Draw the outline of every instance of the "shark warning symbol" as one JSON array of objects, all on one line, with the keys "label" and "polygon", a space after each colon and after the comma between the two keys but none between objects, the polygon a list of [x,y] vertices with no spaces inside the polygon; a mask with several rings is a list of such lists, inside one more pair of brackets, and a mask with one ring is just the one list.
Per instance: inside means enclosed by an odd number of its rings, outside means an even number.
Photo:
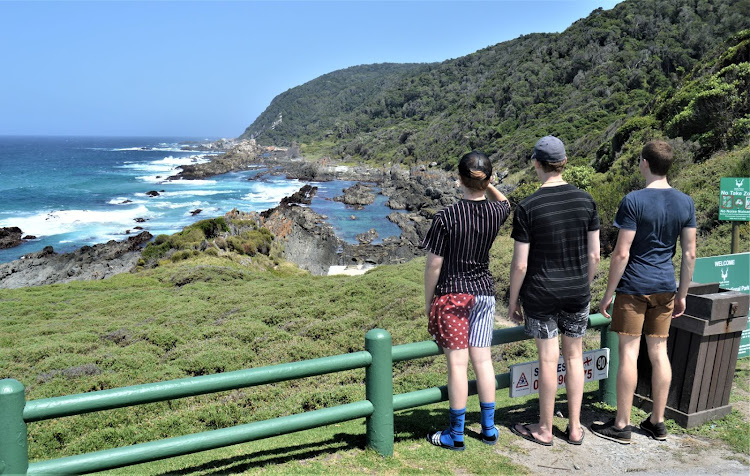
[{"label": "shark warning symbol", "polygon": [[516,388],[524,388],[529,386],[529,383],[525,376],[525,373],[521,373],[520,377],[516,385]]}]

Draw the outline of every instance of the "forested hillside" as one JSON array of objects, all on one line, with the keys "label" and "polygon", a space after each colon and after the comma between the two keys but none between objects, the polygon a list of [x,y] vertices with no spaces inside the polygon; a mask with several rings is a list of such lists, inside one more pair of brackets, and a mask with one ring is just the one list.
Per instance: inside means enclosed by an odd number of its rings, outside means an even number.
[{"label": "forested hillside", "polygon": [[[480,50],[464,57],[435,64],[359,66],[331,73],[279,95],[259,118],[244,132],[243,137],[254,137],[262,144],[288,145],[296,141],[306,150],[373,162],[413,163],[434,161],[450,169],[460,154],[473,148],[484,150],[512,172],[522,167],[536,138],[551,133],[565,140],[573,164],[596,164],[599,171],[606,170],[619,150],[611,150],[613,136],[628,119],[649,113],[658,96],[667,96],[691,78],[691,72],[709,56],[716,54],[727,39],[750,27],[750,0],[626,0],[609,11],[597,10],[559,34],[530,34]],[[672,137],[693,133],[685,122],[679,119],[664,131]],[[661,120],[683,104],[675,100],[656,113],[655,119]]]}]

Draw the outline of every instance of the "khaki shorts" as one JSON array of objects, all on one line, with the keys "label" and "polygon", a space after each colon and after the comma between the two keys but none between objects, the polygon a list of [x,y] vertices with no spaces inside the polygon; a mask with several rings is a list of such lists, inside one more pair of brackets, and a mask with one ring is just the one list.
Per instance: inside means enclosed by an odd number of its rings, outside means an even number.
[{"label": "khaki shorts", "polygon": [[612,315],[611,331],[626,335],[635,336],[645,335],[651,337],[658,337],[665,338],[669,336],[669,330],[671,323],[674,306],[674,299],[675,293],[659,293],[648,295],[639,295],[617,294],[615,298]]}]

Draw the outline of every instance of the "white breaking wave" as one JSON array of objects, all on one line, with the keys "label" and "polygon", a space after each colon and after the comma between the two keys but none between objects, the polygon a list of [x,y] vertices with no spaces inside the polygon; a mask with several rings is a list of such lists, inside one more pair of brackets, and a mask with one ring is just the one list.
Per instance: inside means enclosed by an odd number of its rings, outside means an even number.
[{"label": "white breaking wave", "polygon": [[0,222],[0,226],[17,226],[26,234],[38,236],[48,236],[78,231],[84,228],[89,229],[99,224],[109,227],[115,226],[132,227],[136,225],[134,220],[139,217],[148,218],[150,214],[145,206],[141,205],[132,209],[113,211],[73,210],[52,211],[40,213],[25,217],[16,217],[12,219],[12,224]]},{"label": "white breaking wave", "polygon": [[161,196],[170,197],[179,197],[202,196],[209,196],[222,194],[237,193],[233,190],[190,190],[192,191],[187,191],[165,192],[161,193]]},{"label": "white breaking wave", "polygon": [[302,182],[296,181],[288,181],[284,183],[276,183],[272,185],[266,185],[259,183],[256,188],[256,191],[248,193],[242,197],[242,200],[254,202],[272,202],[276,203],[280,202],[282,198],[286,197],[296,192],[301,188]]},{"label": "white breaking wave", "polygon": [[192,202],[181,202],[176,203],[172,202],[154,202],[150,204],[150,207],[158,209],[174,209],[188,207],[194,208],[202,206],[200,201],[194,201]]}]

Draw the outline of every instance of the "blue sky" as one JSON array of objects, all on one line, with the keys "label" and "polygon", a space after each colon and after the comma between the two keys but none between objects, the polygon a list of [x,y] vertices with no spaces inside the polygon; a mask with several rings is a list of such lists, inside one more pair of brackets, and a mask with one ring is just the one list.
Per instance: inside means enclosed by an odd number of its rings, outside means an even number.
[{"label": "blue sky", "polygon": [[598,7],[612,8],[618,0],[492,1],[280,1],[184,2],[180,1],[18,2],[0,1],[0,135],[55,135],[237,137],[267,106],[276,95],[331,71],[355,65],[388,62],[434,62],[467,55],[476,50],[534,32],[560,32]]}]

